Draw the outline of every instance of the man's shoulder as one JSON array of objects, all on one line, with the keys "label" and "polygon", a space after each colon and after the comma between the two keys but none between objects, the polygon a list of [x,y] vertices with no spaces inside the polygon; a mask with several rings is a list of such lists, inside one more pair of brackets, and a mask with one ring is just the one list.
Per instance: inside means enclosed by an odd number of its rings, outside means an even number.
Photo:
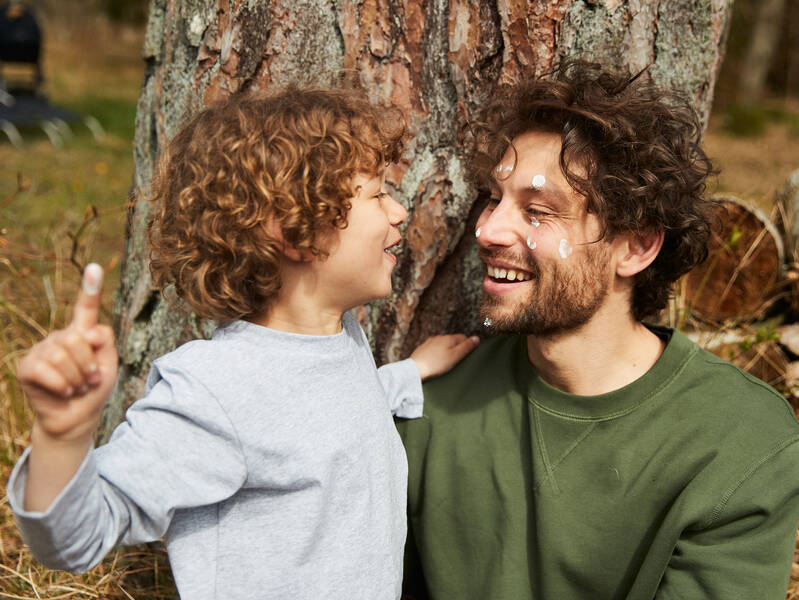
[{"label": "man's shoulder", "polygon": [[502,335],[483,340],[475,350],[449,372],[424,384],[425,414],[431,417],[454,406],[464,409],[469,405],[484,402],[485,392],[494,395],[501,395],[503,390],[516,388],[516,373],[520,354],[524,350],[523,337],[516,335]]},{"label": "man's shoulder", "polygon": [[716,422],[742,423],[747,426],[741,430],[754,432],[760,429],[759,433],[781,430],[786,433],[799,433],[799,424],[789,403],[779,392],[758,378],[717,356],[699,347],[682,333],[675,331],[673,335],[682,338],[682,344],[690,349],[683,367],[676,372],[671,385],[670,401],[679,406],[680,410],[694,414],[700,418],[711,418]]}]

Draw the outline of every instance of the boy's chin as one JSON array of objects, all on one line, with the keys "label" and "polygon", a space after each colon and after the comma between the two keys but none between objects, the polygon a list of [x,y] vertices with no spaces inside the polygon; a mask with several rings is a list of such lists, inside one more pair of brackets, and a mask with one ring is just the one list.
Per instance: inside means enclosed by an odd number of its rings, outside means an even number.
[{"label": "boy's chin", "polygon": [[389,297],[392,291],[392,287],[389,282],[383,290],[375,289],[371,294],[360,299],[354,299],[350,302],[351,306],[346,310],[350,310],[369,303],[373,301],[383,300]]}]

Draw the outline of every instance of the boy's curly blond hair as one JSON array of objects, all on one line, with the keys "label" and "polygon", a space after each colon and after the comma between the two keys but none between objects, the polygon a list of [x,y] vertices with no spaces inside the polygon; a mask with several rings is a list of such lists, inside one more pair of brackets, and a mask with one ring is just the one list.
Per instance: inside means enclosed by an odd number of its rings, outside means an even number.
[{"label": "boy's curly blond hair", "polygon": [[281,286],[280,260],[283,243],[323,259],[325,234],[347,226],[347,215],[353,195],[352,178],[359,173],[374,175],[399,158],[406,129],[398,109],[373,107],[361,91],[336,89],[304,89],[293,87],[275,93],[238,95],[220,105],[206,108],[190,119],[173,139],[160,160],[153,188],[154,213],[147,227],[151,246],[150,272],[157,288],[173,283],[176,292],[199,316],[223,321],[262,315]]}]

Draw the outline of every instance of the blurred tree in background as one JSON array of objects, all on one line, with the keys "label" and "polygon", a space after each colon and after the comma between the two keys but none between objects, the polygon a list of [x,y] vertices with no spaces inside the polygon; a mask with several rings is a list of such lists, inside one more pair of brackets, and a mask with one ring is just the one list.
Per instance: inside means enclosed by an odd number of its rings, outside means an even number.
[{"label": "blurred tree in background", "polygon": [[724,109],[733,104],[748,104],[767,98],[799,98],[799,0],[735,0],[726,55],[719,78],[716,97],[716,109]]},{"label": "blurred tree in background", "polygon": [[100,0],[101,8],[112,20],[136,24],[145,23],[149,5],[149,0]]},{"label": "blurred tree in background", "polygon": [[34,7],[46,17],[62,19],[69,18],[81,19],[87,16],[94,16],[98,14],[103,14],[114,21],[138,25],[145,24],[149,8],[150,0],[22,0],[27,4]]}]

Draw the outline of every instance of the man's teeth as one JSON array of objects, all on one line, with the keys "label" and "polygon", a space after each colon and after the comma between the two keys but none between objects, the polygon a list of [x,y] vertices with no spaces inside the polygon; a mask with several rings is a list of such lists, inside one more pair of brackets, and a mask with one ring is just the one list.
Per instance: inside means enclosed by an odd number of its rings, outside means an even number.
[{"label": "man's teeth", "polygon": [[528,272],[520,270],[497,268],[487,264],[487,272],[490,277],[497,279],[506,279],[510,281],[526,281],[532,279],[532,275]]}]

